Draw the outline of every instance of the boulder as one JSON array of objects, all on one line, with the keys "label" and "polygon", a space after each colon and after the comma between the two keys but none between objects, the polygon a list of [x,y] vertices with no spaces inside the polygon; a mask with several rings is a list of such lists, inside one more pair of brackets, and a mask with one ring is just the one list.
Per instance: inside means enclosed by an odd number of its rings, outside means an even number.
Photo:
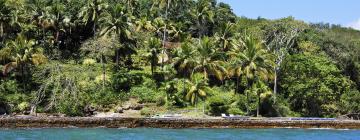
[{"label": "boulder", "polygon": [[121,107],[117,107],[114,113],[123,113],[124,109]]},{"label": "boulder", "polygon": [[85,106],[83,112],[84,110],[84,115],[86,116],[90,116],[94,115],[95,110],[96,111],[95,107],[94,107],[90,105],[87,105]]},{"label": "boulder", "polygon": [[0,102],[0,115],[10,114],[10,109],[9,105],[8,105],[5,103]]},{"label": "boulder", "polygon": [[145,106],[142,104],[136,104],[130,107],[132,108],[130,109],[135,110],[140,110]]},{"label": "boulder", "polygon": [[131,106],[127,104],[122,107],[123,110],[127,110],[131,109]]}]

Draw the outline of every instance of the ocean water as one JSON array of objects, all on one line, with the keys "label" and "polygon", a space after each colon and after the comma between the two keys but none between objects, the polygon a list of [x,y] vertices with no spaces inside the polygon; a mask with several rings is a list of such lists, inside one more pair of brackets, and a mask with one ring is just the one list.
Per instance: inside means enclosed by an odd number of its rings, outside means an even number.
[{"label": "ocean water", "polygon": [[327,129],[255,129],[169,129],[147,128],[137,128],[131,129],[126,128],[122,129],[100,128],[53,128],[31,129],[0,129],[0,140],[208,140],[262,140],[260,139],[269,140],[360,140],[360,130],[349,130]]}]

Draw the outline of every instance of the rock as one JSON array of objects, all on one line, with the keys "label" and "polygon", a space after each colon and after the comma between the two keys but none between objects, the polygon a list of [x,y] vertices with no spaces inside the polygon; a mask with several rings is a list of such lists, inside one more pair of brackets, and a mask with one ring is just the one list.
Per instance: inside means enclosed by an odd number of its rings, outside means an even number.
[{"label": "rock", "polygon": [[96,111],[95,107],[88,105],[87,104],[84,108],[84,112],[85,116],[90,116],[94,115],[95,110]]},{"label": "rock", "polygon": [[5,114],[9,115],[10,114],[10,110],[9,112],[10,108],[9,105],[8,105],[5,103],[0,102],[0,115],[5,115]]},{"label": "rock", "polygon": [[137,104],[130,107],[132,108],[130,109],[135,110],[140,110],[145,106],[142,104]]},{"label": "rock", "polygon": [[124,109],[122,107],[118,107],[117,109],[116,107],[115,113],[123,113]]},{"label": "rock", "polygon": [[131,109],[131,106],[127,104],[122,107],[124,109],[122,110],[127,110]]}]

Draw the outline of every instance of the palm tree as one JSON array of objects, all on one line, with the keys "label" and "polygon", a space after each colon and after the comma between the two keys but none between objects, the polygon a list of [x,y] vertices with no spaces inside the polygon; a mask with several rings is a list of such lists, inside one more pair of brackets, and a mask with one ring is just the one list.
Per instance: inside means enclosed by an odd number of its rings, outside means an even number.
[{"label": "palm tree", "polygon": [[132,13],[126,13],[126,7],[120,4],[115,4],[117,5],[112,6],[106,11],[102,14],[102,18],[100,18],[101,23],[102,23],[101,27],[102,29],[100,33],[100,36],[109,35],[113,34],[117,36],[119,41],[122,45],[124,51],[125,50],[129,52],[120,51],[120,47],[115,50],[116,56],[116,60],[117,67],[119,64],[119,56],[121,52],[126,53],[130,53],[134,51],[133,47],[136,43],[133,37],[132,36],[132,32],[134,31],[134,27],[133,23],[134,17],[130,14]]},{"label": "palm tree", "polygon": [[172,59],[172,63],[176,70],[182,71],[186,73],[192,73],[188,71],[193,68],[195,66],[195,62],[193,58],[195,55],[196,51],[191,41],[186,41],[184,42],[183,42],[180,48],[176,48],[175,52],[174,53],[174,58]]},{"label": "palm tree", "polygon": [[104,10],[108,7],[108,4],[103,0],[87,0],[86,5],[81,10],[78,15],[78,17],[82,19],[82,20],[85,24],[89,24],[91,23],[93,27],[93,34],[94,38],[96,34],[96,27],[99,21],[99,17]]},{"label": "palm tree", "polygon": [[272,93],[268,86],[262,81],[257,81],[252,88],[253,91],[255,91],[253,92],[257,94],[258,98],[257,103],[258,103],[257,105],[257,109],[256,116],[259,117],[259,110],[261,103],[261,95],[267,94],[271,94]]},{"label": "palm tree", "polygon": [[208,80],[209,75],[213,75],[218,79],[223,81],[227,72],[226,68],[224,67],[224,63],[223,61],[214,59],[218,54],[215,49],[214,46],[214,42],[212,38],[206,37],[204,37],[198,46],[195,48],[196,50],[195,56],[193,58],[194,65],[193,72],[201,72],[204,74],[204,78]]},{"label": "palm tree", "polygon": [[22,23],[26,16],[27,16],[25,10],[25,0],[6,0],[3,6],[5,7],[3,8],[8,8],[10,11],[10,13],[8,13],[8,18],[10,18],[9,25],[13,28],[15,28],[11,30],[15,31],[19,30],[23,31],[22,26],[28,25],[29,24],[24,24]]},{"label": "palm tree", "polygon": [[229,50],[236,45],[236,42],[234,37],[236,37],[236,33],[235,28],[236,25],[233,23],[232,23],[229,22],[223,25],[222,24],[220,31],[215,34],[215,39],[216,37],[217,42],[219,42],[221,47],[223,51],[227,51]]},{"label": "palm tree", "polygon": [[6,1],[2,0],[0,2],[0,37],[1,41],[4,41],[4,38],[6,26],[10,21],[11,20],[10,17],[10,12],[11,10],[5,5],[6,3]]},{"label": "palm tree", "polygon": [[[194,105],[196,106],[196,102],[197,103],[199,98],[204,100],[208,94],[209,94],[213,91],[208,86],[207,80],[204,79],[204,75],[198,73],[191,76],[191,80],[189,81],[188,79],[186,82],[188,85],[188,87],[185,98],[189,101]],[[204,112],[205,105],[204,103],[203,112]]]},{"label": "palm tree", "polygon": [[214,13],[212,9],[212,5],[211,1],[207,0],[198,0],[195,4],[195,5],[191,10],[191,16],[195,22],[196,23],[192,24],[196,26],[192,27],[197,33],[199,39],[201,39],[204,34],[206,33],[208,26],[209,23],[213,23]]},{"label": "palm tree", "polygon": [[161,41],[159,39],[155,38],[151,38],[147,41],[146,45],[147,44],[149,50],[149,54],[148,52],[147,56],[151,64],[151,69],[152,75],[153,75],[159,60],[159,55],[161,48]]},{"label": "palm tree", "polygon": [[20,75],[21,75],[24,88],[25,90],[25,84],[26,74],[29,67],[27,66],[30,64],[35,65],[39,65],[45,63],[47,60],[45,56],[43,54],[41,49],[40,48],[36,48],[34,47],[35,43],[35,41],[26,39],[24,35],[20,34],[19,34],[15,40],[6,42],[6,47],[1,49],[0,52],[0,61],[8,61],[9,63],[5,64],[3,70],[3,75],[6,75],[16,69],[16,70],[20,71]]},{"label": "palm tree", "polygon": [[[245,37],[242,42],[244,47],[245,47],[245,50],[241,51],[242,50],[236,50],[232,53],[234,58],[241,59],[235,62],[236,65],[235,70],[237,74],[235,75],[239,77],[242,73],[246,78],[248,83],[248,88],[252,87],[254,82],[259,80],[260,81],[267,81],[272,78],[272,74],[271,71],[274,65],[274,61],[273,60],[274,58],[271,53],[270,53],[263,47],[263,43],[260,41],[251,36],[245,36]],[[249,105],[249,96],[247,91],[247,102]],[[247,113],[249,113],[249,109],[248,108]]]}]

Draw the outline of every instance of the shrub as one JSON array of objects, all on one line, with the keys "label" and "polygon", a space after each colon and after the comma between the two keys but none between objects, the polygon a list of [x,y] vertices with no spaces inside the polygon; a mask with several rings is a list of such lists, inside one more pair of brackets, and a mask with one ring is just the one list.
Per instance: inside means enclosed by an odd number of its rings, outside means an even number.
[{"label": "shrub", "polygon": [[212,96],[214,97],[210,97],[208,100],[209,113],[212,115],[218,116],[222,114],[222,113],[226,113],[229,108],[229,106],[227,100],[221,96]]},{"label": "shrub", "polygon": [[351,92],[344,94],[341,97],[341,102],[340,107],[342,108],[343,114],[354,113],[359,113],[360,111],[360,103],[359,105],[360,97],[360,92],[356,90],[352,90]]},{"label": "shrub", "polygon": [[82,65],[91,66],[95,65],[96,61],[97,60],[91,59],[84,59],[83,63],[84,64]]},{"label": "shrub", "polygon": [[229,108],[227,112],[229,113],[227,114],[241,115],[245,115],[245,113],[240,109],[235,106],[233,106]]},{"label": "shrub", "polygon": [[260,111],[261,115],[267,117],[280,117],[295,116],[293,117],[300,116],[291,110],[287,101],[282,97],[278,95],[276,98],[272,95],[271,95],[263,97],[261,102]]},{"label": "shrub", "polygon": [[18,105],[17,107],[20,112],[26,111],[30,109],[30,104],[27,102],[23,102],[19,104]]},{"label": "shrub", "polygon": [[133,97],[137,97],[141,103],[156,103],[160,97],[165,97],[164,93],[160,91],[154,90],[154,89],[143,86],[139,87],[135,87],[131,88],[130,93],[131,96]]}]

